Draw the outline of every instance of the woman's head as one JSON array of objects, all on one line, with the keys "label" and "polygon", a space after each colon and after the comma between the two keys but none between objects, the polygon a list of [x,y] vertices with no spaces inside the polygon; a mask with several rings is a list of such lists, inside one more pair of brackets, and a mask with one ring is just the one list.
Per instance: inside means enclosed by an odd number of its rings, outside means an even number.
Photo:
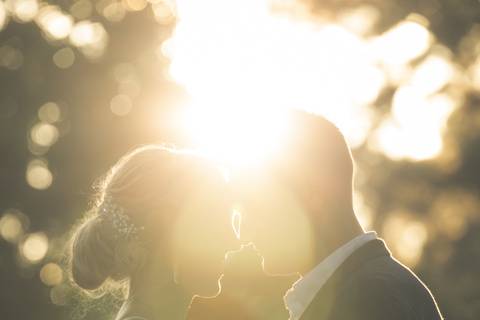
[{"label": "woman's head", "polygon": [[231,206],[226,183],[220,171],[206,160],[186,151],[178,151],[159,146],[146,146],[135,150],[119,160],[98,186],[98,199],[82,225],[78,229],[72,238],[71,265],[73,280],[82,288],[91,290],[101,287],[107,279],[117,280],[135,278],[140,275],[157,275],[164,278],[166,273],[174,274],[177,282],[189,292],[206,295],[215,294],[218,290],[217,280],[220,275],[225,251],[232,248],[235,239],[230,220]]}]

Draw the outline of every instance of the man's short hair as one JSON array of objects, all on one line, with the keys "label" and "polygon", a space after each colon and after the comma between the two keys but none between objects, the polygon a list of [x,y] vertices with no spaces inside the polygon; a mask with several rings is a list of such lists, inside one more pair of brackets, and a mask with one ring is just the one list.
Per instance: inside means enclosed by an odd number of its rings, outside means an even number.
[{"label": "man's short hair", "polygon": [[311,180],[316,180],[320,184],[325,184],[325,188],[333,184],[337,186],[336,190],[342,190],[341,197],[351,194],[351,190],[353,174],[353,161],[349,147],[343,135],[335,125],[323,117],[302,111],[296,110],[291,110],[289,117],[289,129],[279,155],[274,161],[280,165],[282,171],[287,171],[297,175],[305,177]]}]

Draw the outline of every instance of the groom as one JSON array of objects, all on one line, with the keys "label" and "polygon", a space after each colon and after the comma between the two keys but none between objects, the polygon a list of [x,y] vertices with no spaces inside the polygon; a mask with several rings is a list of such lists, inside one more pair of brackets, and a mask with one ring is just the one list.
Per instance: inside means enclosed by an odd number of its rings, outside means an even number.
[{"label": "groom", "polygon": [[[242,173],[238,179],[243,202],[242,237],[253,242],[265,258],[264,265],[266,271],[272,273],[299,272],[302,276],[285,295],[284,300],[290,314],[290,320],[438,320],[443,318],[429,290],[414,273],[395,259],[382,239],[378,238],[375,232],[364,232],[356,217],[352,204],[352,185],[354,165],[349,148],[343,136],[334,125],[321,117],[298,111],[292,111],[290,132],[283,144],[282,149],[266,167],[254,172]],[[292,212],[293,208],[298,211],[296,216],[288,217],[288,211]]]}]

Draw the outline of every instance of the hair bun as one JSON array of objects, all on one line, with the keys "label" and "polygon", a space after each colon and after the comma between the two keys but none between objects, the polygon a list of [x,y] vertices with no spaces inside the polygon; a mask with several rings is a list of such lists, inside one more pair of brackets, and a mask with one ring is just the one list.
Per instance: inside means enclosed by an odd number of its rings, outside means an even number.
[{"label": "hair bun", "polygon": [[114,258],[115,272],[111,276],[115,279],[121,279],[131,275],[135,273],[145,265],[147,258],[147,249],[136,240],[132,239],[130,240],[122,240],[117,243],[114,249]]},{"label": "hair bun", "polygon": [[108,243],[102,235],[102,229],[101,220],[97,217],[89,220],[78,230],[73,240],[72,247],[71,263],[72,269],[72,277],[75,283],[83,289],[92,290],[96,289],[102,285],[109,276],[114,264],[113,257],[113,253]]}]

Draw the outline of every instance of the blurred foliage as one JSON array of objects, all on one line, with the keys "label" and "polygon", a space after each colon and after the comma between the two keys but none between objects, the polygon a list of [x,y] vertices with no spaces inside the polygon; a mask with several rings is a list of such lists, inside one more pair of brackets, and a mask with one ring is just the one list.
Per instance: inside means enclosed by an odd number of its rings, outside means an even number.
[{"label": "blurred foliage", "polygon": [[460,1],[448,0],[406,1],[358,0],[328,0],[324,1],[312,0],[303,0],[307,3],[316,11],[324,12],[330,15],[338,15],[345,11],[345,9],[350,9],[365,5],[371,5],[377,8],[381,11],[382,15],[377,27],[377,31],[384,31],[394,24],[402,20],[409,14],[413,12],[423,15],[430,21],[432,30],[442,43],[455,50],[461,40],[468,32],[474,24],[479,22],[480,9],[478,5],[478,1],[472,0]]},{"label": "blurred foliage", "polygon": [[[176,22],[161,1],[123,0],[103,0],[95,3],[88,0],[62,0],[54,3],[60,29],[51,29],[39,19],[32,21],[28,0],[18,15],[10,12],[4,22],[1,16],[19,0],[0,1],[0,183],[0,297],[1,319],[100,319],[111,313],[119,303],[115,297],[108,296],[93,302],[69,287],[66,274],[53,267],[44,269],[50,261],[62,265],[68,231],[88,206],[92,185],[122,153],[140,144],[167,141],[182,145],[189,142],[174,126],[185,92],[168,75],[169,60],[160,50],[161,45],[171,34]],[[446,88],[458,105],[449,119],[442,153],[433,159],[421,161],[393,160],[363,144],[354,150],[358,168],[357,185],[361,199],[364,225],[379,231],[402,261],[413,268],[432,290],[446,319],[478,319],[480,315],[480,287],[477,274],[480,267],[480,220],[478,195],[480,190],[480,86],[467,84],[469,79]],[[480,6],[478,1],[430,0],[426,1],[358,0],[305,0],[311,13],[337,19],[349,10],[371,6],[380,12],[371,34],[381,34],[414,12],[424,16],[437,40],[451,51],[453,61],[465,78],[477,61],[480,50]],[[378,111],[377,125],[390,114],[393,97],[398,88],[392,85],[385,88],[370,108]],[[62,34],[62,27],[76,30],[78,38]],[[57,13],[68,13],[68,18]],[[420,57],[414,67],[425,57]]]}]

